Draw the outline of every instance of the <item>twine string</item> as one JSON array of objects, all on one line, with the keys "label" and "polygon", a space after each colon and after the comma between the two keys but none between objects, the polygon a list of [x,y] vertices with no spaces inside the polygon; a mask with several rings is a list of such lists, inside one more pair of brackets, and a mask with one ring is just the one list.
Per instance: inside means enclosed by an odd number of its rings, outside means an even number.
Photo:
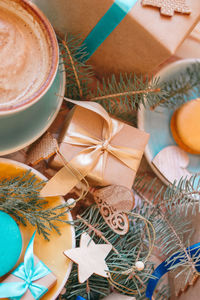
[{"label": "twine string", "polygon": [[[59,148],[56,148],[56,153],[58,154],[62,161],[65,168],[67,168],[71,174],[77,178],[80,184],[81,188],[81,194],[78,199],[75,199],[75,201],[76,203],[81,200],[85,198],[87,195],[89,191],[89,184],[85,177],[83,179],[82,177],[82,175],[79,170],[75,169],[69,162],[67,162],[65,158],[60,151]],[[80,178],[82,178],[82,179],[81,181]]]},{"label": "twine string", "polygon": [[[115,277],[109,273],[108,281],[119,291],[121,292],[125,292],[128,294],[132,295],[136,295],[145,291],[146,287],[145,285],[135,273],[136,269],[137,271],[137,267],[135,265],[133,266],[127,270],[122,272],[121,275],[121,277],[125,275],[127,275],[134,274],[134,276],[138,279],[143,286],[138,292],[138,290],[134,290],[123,285],[116,281],[116,278],[115,278],[118,274]],[[156,235],[155,230],[152,223],[141,215],[136,213],[130,212],[126,212],[127,214],[136,218],[138,218],[144,221],[146,230],[148,236],[149,244],[149,249],[146,257],[143,261],[144,265],[147,262],[152,253],[155,243]]]}]

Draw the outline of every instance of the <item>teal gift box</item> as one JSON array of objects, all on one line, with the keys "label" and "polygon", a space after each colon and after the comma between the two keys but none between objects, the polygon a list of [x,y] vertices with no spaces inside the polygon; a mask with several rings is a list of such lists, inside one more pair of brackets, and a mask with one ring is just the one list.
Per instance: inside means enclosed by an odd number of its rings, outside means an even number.
[{"label": "teal gift box", "polygon": [[0,285],[0,298],[8,298],[12,300],[39,300],[42,296],[46,294],[50,288],[51,288],[55,285],[57,280],[55,276],[48,267],[33,254],[33,248],[35,233],[32,237],[26,250],[24,258],[24,262],[19,265]]},{"label": "teal gift box", "polygon": [[[186,3],[191,13],[182,14],[175,11],[173,16],[164,15],[160,13],[160,8],[142,4],[153,1],[135,0],[56,0],[33,0],[45,13],[48,17],[56,30],[64,36],[66,33],[79,34],[84,39],[88,52],[88,63],[92,64],[99,75],[106,74],[124,72],[131,72],[142,73],[153,72],[157,67],[171,56],[175,54],[176,51],[193,29],[199,20],[200,16],[200,0],[187,0]],[[163,0],[163,3],[170,8],[174,2],[173,0],[169,1]],[[184,1],[179,1],[179,6],[184,6]]]}]

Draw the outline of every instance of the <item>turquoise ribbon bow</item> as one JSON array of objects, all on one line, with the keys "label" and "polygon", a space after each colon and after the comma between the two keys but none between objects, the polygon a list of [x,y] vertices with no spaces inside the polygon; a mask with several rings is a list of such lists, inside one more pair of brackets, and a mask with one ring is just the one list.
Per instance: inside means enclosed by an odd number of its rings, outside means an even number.
[{"label": "turquoise ribbon bow", "polygon": [[106,13],[100,20],[97,24],[84,41],[83,44],[83,48],[87,53],[82,60],[87,61],[97,49],[104,41],[113,31],[116,28],[129,12],[132,8],[138,1],[139,0],[115,0],[115,1],[108,11]]},{"label": "turquoise ribbon bow", "polygon": [[23,280],[18,282],[0,283],[0,298],[9,298],[13,300],[20,300],[21,298],[27,291],[29,289],[35,300],[39,300],[48,290],[47,288],[41,285],[34,283],[37,280],[42,278],[46,276],[51,272],[47,266],[45,266],[40,260],[34,267],[34,260],[33,247],[35,235],[36,231],[32,237],[26,250],[24,258],[24,263],[21,263],[13,273],[11,274]]}]

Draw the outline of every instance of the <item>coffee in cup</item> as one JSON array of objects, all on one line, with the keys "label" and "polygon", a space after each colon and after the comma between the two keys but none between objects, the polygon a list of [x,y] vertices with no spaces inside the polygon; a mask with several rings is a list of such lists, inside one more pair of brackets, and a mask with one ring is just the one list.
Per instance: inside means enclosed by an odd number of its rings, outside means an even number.
[{"label": "coffee in cup", "polygon": [[39,100],[49,88],[55,77],[58,65],[58,47],[55,34],[49,22],[38,8],[26,0],[0,0],[0,114],[10,113],[19,110],[24,109]]}]

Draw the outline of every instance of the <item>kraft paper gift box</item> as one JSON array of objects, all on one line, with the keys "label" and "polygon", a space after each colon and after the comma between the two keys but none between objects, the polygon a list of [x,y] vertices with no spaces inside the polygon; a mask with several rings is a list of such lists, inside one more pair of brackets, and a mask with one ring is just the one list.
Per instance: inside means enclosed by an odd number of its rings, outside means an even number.
[{"label": "kraft paper gift box", "polygon": [[[64,142],[65,136],[67,136],[71,130],[76,127],[81,128],[81,131],[93,136],[100,141],[102,138],[102,134],[104,123],[103,119],[97,114],[83,107],[75,106],[70,113],[61,134],[60,141],[60,151],[62,155],[63,155],[67,162],[69,162],[84,149],[86,149],[85,147],[74,145]],[[113,155],[107,152],[107,156],[104,170],[103,171],[103,178],[96,177],[96,167],[88,173],[86,178],[91,185],[95,185],[104,186],[112,184],[121,185],[131,188],[136,175],[136,171],[134,171]],[[142,156],[150,135],[138,129],[126,124],[119,121],[119,123],[123,126],[121,130],[111,139],[110,144],[113,145],[125,147],[137,150],[139,150],[140,153],[137,164],[137,169],[139,166]],[[55,168],[59,168],[63,166],[63,162],[58,154],[56,155],[51,162],[51,166]]]},{"label": "kraft paper gift box", "polygon": [[[24,262],[19,265],[7,278],[0,283],[0,298],[4,298],[26,300],[38,300],[52,288],[56,284],[57,280],[54,274],[49,270],[47,266],[42,263],[38,258],[38,257],[33,254],[33,245],[34,241],[35,233],[34,233],[28,246],[24,258]],[[21,293],[17,294],[14,293]]]},{"label": "kraft paper gift box", "polygon": [[[199,20],[200,16],[200,0],[186,0],[186,4],[191,8],[191,15],[176,13],[172,17],[166,16],[160,14],[160,9],[156,7],[142,5],[142,0],[138,0],[120,23],[104,41],[90,58],[88,62],[94,65],[97,74],[101,75],[103,74],[123,72],[133,72],[142,73],[151,72],[176,52],[178,48],[194,28]],[[43,10],[50,20],[56,30],[64,36],[66,33],[79,34],[84,39],[88,36],[99,21],[116,1],[112,0],[52,0],[34,0],[35,3]],[[130,0],[117,1],[123,3],[130,2]],[[116,16],[117,15],[113,15],[113,20]],[[99,35],[95,38],[98,39]]]},{"label": "kraft paper gift box", "polygon": [[176,53],[175,55],[179,58],[200,58],[200,23],[198,23],[198,24],[189,36],[179,48]]},{"label": "kraft paper gift box", "polygon": [[[33,282],[35,284],[41,285],[45,287],[49,290],[55,285],[57,280],[54,274],[51,272],[46,276],[40,279]],[[11,274],[1,283],[8,283],[19,282],[23,282],[23,280]],[[22,300],[35,300],[35,299],[32,294],[30,290],[28,289],[24,295],[19,299]],[[35,266],[39,261],[39,260],[35,255],[34,258]]]}]

